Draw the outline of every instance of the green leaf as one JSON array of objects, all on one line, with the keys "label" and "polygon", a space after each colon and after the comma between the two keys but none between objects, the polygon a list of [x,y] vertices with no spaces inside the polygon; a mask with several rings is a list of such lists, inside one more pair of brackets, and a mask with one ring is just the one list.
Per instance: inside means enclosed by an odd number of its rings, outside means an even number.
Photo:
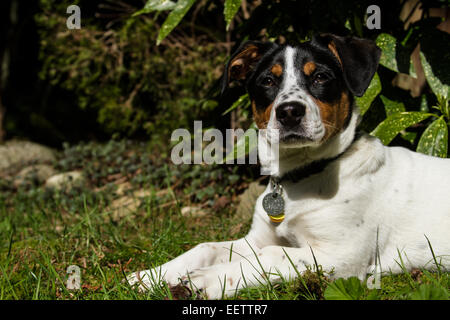
[{"label": "green leaf", "polygon": [[410,60],[409,75],[414,78],[416,79],[418,78],[417,75],[412,58]]},{"label": "green leaf", "polygon": [[360,17],[355,12],[354,15],[354,22],[355,30],[357,34],[359,37],[363,37],[363,25]]},{"label": "green leaf", "polygon": [[385,107],[385,111],[387,116],[388,117],[396,113],[402,112],[406,112],[405,108],[404,103],[391,100],[386,97],[382,95],[380,95],[380,97]]},{"label": "green leaf", "polygon": [[[386,116],[388,117],[396,113],[405,112],[406,110],[404,104],[401,102],[396,101],[388,99],[388,98],[382,95],[380,95],[380,97],[383,103],[385,108]],[[402,138],[409,142],[409,143],[414,144],[417,134],[416,132],[407,132],[402,130],[400,133],[401,133]]]},{"label": "green leaf", "polygon": [[[446,98],[442,97],[438,97],[438,105],[437,107],[441,112],[444,116],[446,118],[450,120],[450,100]],[[450,125],[450,122],[449,123]]]},{"label": "green leaf", "polygon": [[449,99],[450,97],[450,86],[443,84],[434,74],[431,67],[422,51],[421,53],[420,51],[420,57],[421,61],[427,81],[434,94],[438,97],[444,97],[445,99]]},{"label": "green leaf", "polygon": [[356,277],[350,277],[352,278],[344,279],[340,278],[329,284],[324,292],[324,296],[326,300],[358,300],[362,296],[364,292],[364,288],[360,280]]},{"label": "green leaf", "polygon": [[397,40],[392,36],[386,33],[382,33],[377,37],[376,42],[377,46],[382,50],[382,52],[379,63],[387,68],[396,72],[399,72],[397,64],[396,56],[396,52]]},{"label": "green leaf", "polygon": [[250,100],[249,99],[248,94],[244,94],[235,101],[230,108],[228,108],[223,114],[222,112],[222,116],[227,114],[238,107],[242,105],[242,106],[246,107],[250,104]]},{"label": "green leaf", "polygon": [[350,31],[352,31],[351,25],[349,20],[348,18],[345,22],[344,27]]},{"label": "green leaf", "polygon": [[399,113],[396,113],[388,117],[375,128],[370,134],[377,137],[382,141],[382,143],[386,145],[390,143],[400,131],[404,130],[412,125],[424,120],[429,117],[434,115],[430,113],[418,112],[403,112]]},{"label": "green leaf", "polygon": [[142,14],[146,14],[155,11],[161,11],[172,10],[176,5],[176,3],[172,1],[168,0],[150,0],[145,4],[144,8],[133,14],[133,16],[136,16]]},{"label": "green leaf", "polygon": [[402,138],[407,141],[412,145],[414,145],[416,140],[416,138],[418,134],[417,132],[412,132],[402,131],[401,134]]},{"label": "green leaf", "polygon": [[426,96],[424,93],[421,97],[421,100],[420,111],[425,112],[429,112],[430,108],[428,107],[428,103],[426,97]]},{"label": "green leaf", "polygon": [[356,102],[360,109],[361,115],[364,115],[370,107],[373,101],[381,91],[382,88],[380,79],[377,73],[375,73],[375,74],[369,85],[369,86],[365,93],[362,97],[356,97]]},{"label": "green leaf", "polygon": [[429,155],[443,158],[447,158],[448,142],[448,131],[447,124],[442,116],[431,124],[427,128],[422,135],[418,144],[416,151]]},{"label": "green leaf", "polygon": [[410,299],[413,300],[448,300],[449,298],[449,294],[447,290],[442,286],[437,286],[434,284],[421,284],[418,289],[410,295]]},{"label": "green leaf", "polygon": [[241,5],[242,0],[226,0],[224,6],[224,15],[226,23],[226,30],[228,30],[231,22],[234,17],[238,11]]},{"label": "green leaf", "polygon": [[366,300],[381,300],[381,290],[377,289],[373,289],[372,291],[371,289],[365,299]]},{"label": "green leaf", "polygon": [[197,0],[179,0],[161,27],[157,40],[157,45],[159,45],[164,38],[177,26],[195,2]]}]

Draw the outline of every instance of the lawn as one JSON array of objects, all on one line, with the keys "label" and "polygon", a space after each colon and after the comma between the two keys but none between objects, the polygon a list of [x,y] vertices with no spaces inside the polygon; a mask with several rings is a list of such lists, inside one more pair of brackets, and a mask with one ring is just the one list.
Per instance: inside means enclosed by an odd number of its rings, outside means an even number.
[{"label": "lawn", "polygon": [[[203,297],[174,292],[163,286],[152,292],[140,293],[123,282],[126,274],[162,264],[201,242],[236,239],[245,235],[252,221],[235,214],[240,195],[255,178],[251,169],[243,166],[175,166],[168,161],[167,151],[164,147],[127,141],[111,141],[105,144],[82,144],[65,148],[54,166],[62,171],[81,170],[86,178],[82,185],[57,190],[46,188],[29,181],[13,189],[11,181],[3,180],[0,184],[0,299],[198,299]],[[232,299],[420,299],[448,299],[450,284],[449,274],[444,272],[430,273],[424,270],[415,270],[397,275],[387,275],[382,278],[381,289],[370,290],[355,279],[331,281],[319,272],[308,272],[300,279],[282,281],[274,285],[262,283],[260,287],[238,291]],[[67,269],[71,264],[81,268],[81,290],[66,289]]]}]

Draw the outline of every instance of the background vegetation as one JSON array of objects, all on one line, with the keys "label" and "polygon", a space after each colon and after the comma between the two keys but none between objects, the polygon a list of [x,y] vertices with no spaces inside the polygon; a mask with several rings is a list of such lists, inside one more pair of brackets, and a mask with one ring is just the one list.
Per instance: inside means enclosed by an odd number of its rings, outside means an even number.
[{"label": "background vegetation", "polygon": [[[450,32],[448,3],[444,0],[412,1],[312,1],[181,0],[177,1],[43,0],[28,3],[13,0],[0,2],[1,29],[0,49],[0,142],[24,138],[54,147],[58,155],[50,165],[59,172],[79,171],[85,177],[81,184],[59,189],[48,188],[37,173],[24,178],[0,171],[0,299],[178,298],[166,289],[148,295],[136,293],[120,282],[126,272],[165,262],[200,242],[236,238],[245,234],[249,227],[249,220],[235,214],[241,195],[252,181],[258,180],[257,167],[236,166],[175,166],[169,162],[169,141],[172,130],[179,127],[192,128],[194,119],[203,119],[205,128],[246,128],[253,123],[243,88],[233,87],[220,98],[219,83],[227,58],[242,41],[249,39],[271,40],[280,43],[306,41],[319,31],[374,39],[383,51],[380,67],[366,94],[357,100],[364,116],[361,128],[379,137],[385,144],[398,145],[439,157],[448,157]],[[381,290],[369,290],[354,280],[330,282],[321,274],[310,274],[302,280],[240,292],[238,298],[303,299],[413,299],[448,298],[450,284],[447,272],[431,274],[422,269],[384,278]],[[66,268],[72,264],[82,266],[83,289],[75,292],[65,288]],[[81,30],[68,30],[66,7],[71,4],[80,5],[82,16]],[[381,10],[381,30],[366,28],[367,6],[377,3]],[[129,210],[115,210],[125,202]]]},{"label": "background vegetation", "polygon": [[[3,2],[2,19],[6,31],[0,50],[2,61],[0,124],[2,140],[14,137],[25,137],[61,148],[63,141],[74,142],[87,139],[105,140],[114,135],[138,139],[165,139],[174,128],[192,126],[193,119],[208,119],[208,125],[219,127],[249,126],[251,121],[244,98],[231,112],[221,116],[243,92],[237,87],[219,100],[217,84],[227,57],[238,44],[247,39],[273,40],[281,43],[306,41],[316,32],[332,32],[343,35],[354,35],[376,40],[384,51],[377,77],[368,93],[359,102],[365,116],[362,128],[379,136],[386,143],[400,144],[427,153],[443,156],[447,154],[448,96],[450,49],[447,1],[383,1],[378,3],[381,10],[381,29],[370,30],[365,26],[366,10],[373,1],[349,1],[336,5],[336,1],[180,1],[176,7],[173,1],[61,1],[41,0],[36,4],[21,4],[17,1]],[[65,22],[68,16],[66,9],[69,4],[78,4],[82,9],[82,29],[68,30]],[[377,128],[382,121],[391,116],[392,120]],[[422,134],[428,126],[427,135]]]}]

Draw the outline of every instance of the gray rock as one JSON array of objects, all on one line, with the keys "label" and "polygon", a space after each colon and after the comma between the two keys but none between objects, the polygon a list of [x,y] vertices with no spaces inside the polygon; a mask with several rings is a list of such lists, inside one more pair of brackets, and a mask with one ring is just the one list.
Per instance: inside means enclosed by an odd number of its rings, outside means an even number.
[{"label": "gray rock", "polygon": [[185,217],[202,217],[207,215],[208,213],[207,211],[203,210],[199,207],[191,206],[186,206],[181,209],[181,215]]},{"label": "gray rock", "polygon": [[85,179],[81,171],[70,171],[72,172],[68,172],[62,173],[52,176],[46,180],[45,185],[45,187],[56,189],[71,189],[72,187],[79,186],[83,185],[85,183]]},{"label": "gray rock", "polygon": [[44,164],[36,164],[38,165],[33,165],[26,167],[19,172],[15,177],[14,181],[14,185],[16,188],[22,185],[27,184],[33,182],[40,184],[44,183],[48,178],[57,174],[57,172],[52,166]]},{"label": "gray rock", "polygon": [[239,200],[239,205],[237,206],[236,215],[240,217],[244,220],[250,220],[253,216],[255,204],[258,197],[263,193],[266,188],[266,185],[262,185],[257,182],[252,182],[244,193],[240,195]]},{"label": "gray rock", "polygon": [[35,143],[27,141],[11,140],[0,146],[0,175],[7,176],[13,175],[25,167],[34,164],[50,164],[56,160],[57,152],[51,148]]}]

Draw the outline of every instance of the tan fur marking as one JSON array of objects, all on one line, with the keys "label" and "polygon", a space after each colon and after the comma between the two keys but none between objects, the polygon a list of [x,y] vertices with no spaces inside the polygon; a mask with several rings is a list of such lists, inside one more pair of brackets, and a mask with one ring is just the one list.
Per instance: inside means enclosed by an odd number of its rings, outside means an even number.
[{"label": "tan fur marking", "polygon": [[322,122],[325,126],[326,132],[322,141],[325,141],[332,137],[339,132],[344,128],[345,122],[349,114],[350,110],[350,105],[348,93],[342,92],[340,100],[334,103],[326,103],[314,98],[313,98],[318,106],[319,106]]},{"label": "tan fur marking", "polygon": [[276,64],[272,66],[271,70],[272,74],[273,74],[278,77],[280,77],[282,74],[283,70],[281,65],[280,64]]},{"label": "tan fur marking", "polygon": [[259,129],[265,129],[270,119],[270,116],[273,105],[273,103],[268,106],[265,110],[259,110],[256,108],[256,104],[253,100],[251,104],[252,106],[253,116],[256,124]]},{"label": "tan fur marking", "polygon": [[329,50],[334,54],[332,55],[335,55],[339,62],[342,68],[342,62],[340,57],[337,51],[335,44],[332,42],[330,42],[328,46]]},{"label": "tan fur marking", "polygon": [[237,80],[243,79],[248,71],[250,67],[251,62],[259,58],[258,47],[254,45],[250,45],[237,55],[231,62],[228,71],[228,77]]},{"label": "tan fur marking", "polygon": [[315,63],[311,61],[310,61],[306,63],[305,63],[303,67],[303,72],[304,70],[305,75],[309,76],[315,71],[317,67]]}]

